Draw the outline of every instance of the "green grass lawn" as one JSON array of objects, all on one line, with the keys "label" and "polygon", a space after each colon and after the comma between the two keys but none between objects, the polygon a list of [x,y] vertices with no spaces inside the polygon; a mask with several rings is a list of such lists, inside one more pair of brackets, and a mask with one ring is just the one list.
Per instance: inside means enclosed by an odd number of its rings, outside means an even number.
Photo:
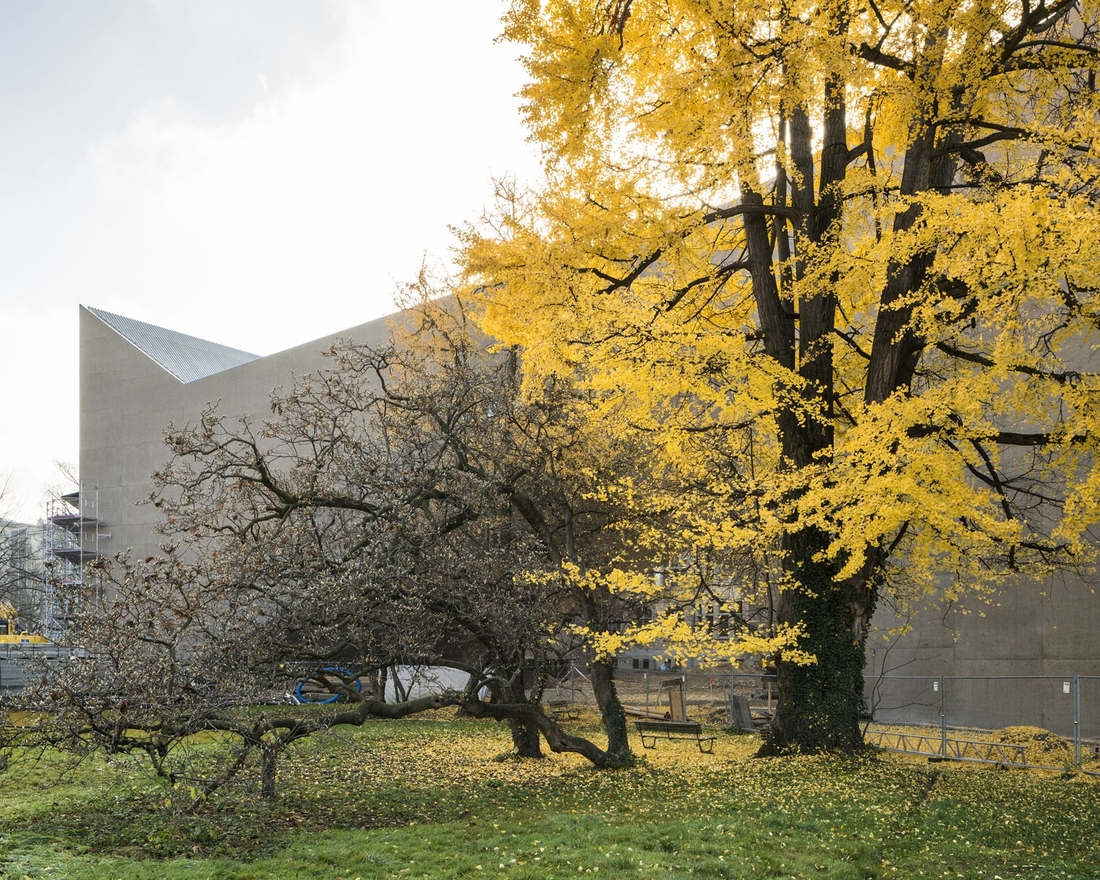
[{"label": "green grass lawn", "polygon": [[505,727],[439,717],[379,723],[302,745],[281,764],[279,800],[267,805],[239,788],[212,800],[192,816],[179,809],[188,794],[154,782],[137,759],[87,760],[57,780],[58,765],[14,760],[0,778],[0,878],[167,879],[180,878],[315,878],[329,880],[406,877],[457,878],[695,877],[708,878],[1100,878],[1100,784],[1090,778],[971,765],[934,764],[887,755],[855,761],[830,758],[754,760],[755,737],[720,734],[714,755],[701,755],[692,742],[661,743],[630,769],[602,773],[572,756],[552,756],[543,761],[494,760],[511,745]]}]

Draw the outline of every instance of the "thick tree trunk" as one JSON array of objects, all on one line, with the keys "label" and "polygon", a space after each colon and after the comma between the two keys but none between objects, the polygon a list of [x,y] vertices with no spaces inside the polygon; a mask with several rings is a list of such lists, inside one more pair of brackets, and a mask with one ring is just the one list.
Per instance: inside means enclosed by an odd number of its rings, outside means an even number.
[{"label": "thick tree trunk", "polygon": [[864,710],[864,666],[867,628],[874,602],[874,593],[859,580],[837,581],[834,566],[813,557],[827,546],[828,536],[818,530],[804,529],[789,538],[790,573],[798,586],[786,590],[780,595],[779,618],[781,623],[801,623],[805,632],[798,646],[814,655],[818,662],[803,666],[778,658],[777,676],[780,699],[770,733],[759,751],[760,756],[838,751],[853,753],[863,749],[863,740],[859,722]]},{"label": "thick tree trunk", "polygon": [[[838,750],[853,752],[863,748],[860,719],[864,709],[864,666],[867,629],[877,596],[875,581],[881,560],[878,548],[868,548],[868,561],[861,575],[843,583],[836,580],[837,565],[820,561],[829,543],[827,534],[804,528],[789,535],[786,568],[797,586],[781,595],[779,623],[801,624],[806,632],[799,646],[818,658],[813,666],[800,666],[780,660],[777,666],[779,701],[772,731],[761,750],[761,755]],[[865,399],[868,404],[879,403],[910,386],[923,344],[912,329],[912,293],[924,285],[934,255],[919,252],[891,265],[882,296],[867,373]],[[936,145],[936,127],[929,123],[907,152],[901,184],[902,194],[915,195],[929,190],[946,192],[955,175],[956,164],[949,147],[960,140],[960,132],[951,128]],[[813,434],[809,417],[793,428],[780,415],[779,421],[785,457],[796,467],[806,467],[832,445],[830,434]],[[802,373],[820,393],[831,392],[831,359],[814,363],[815,349],[804,347]],[[803,338],[827,339],[832,329],[819,319],[813,327],[805,318],[815,313],[805,304],[801,305]],[[911,229],[920,217],[920,204],[913,204],[895,218],[895,231]],[[822,297],[820,303],[835,310],[831,297]]]},{"label": "thick tree trunk", "polygon": [[508,723],[511,731],[513,746],[518,757],[540,759],[544,757],[541,747],[540,732],[536,726],[525,721],[516,719],[509,719]]}]

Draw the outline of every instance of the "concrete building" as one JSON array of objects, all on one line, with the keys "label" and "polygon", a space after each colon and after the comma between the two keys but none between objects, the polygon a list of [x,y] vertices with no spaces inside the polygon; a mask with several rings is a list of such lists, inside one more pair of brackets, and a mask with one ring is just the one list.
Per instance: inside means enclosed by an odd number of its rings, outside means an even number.
[{"label": "concrete building", "polygon": [[[1082,580],[1069,577],[1049,584],[1020,583],[1001,592],[988,606],[972,605],[967,613],[957,609],[930,609],[913,619],[911,632],[896,641],[882,635],[897,622],[888,608],[880,608],[875,624],[879,632],[869,647],[868,700],[877,720],[914,722],[991,728],[1023,723],[1048,728],[1067,736],[1077,732],[1100,741],[1100,602]],[[94,503],[94,510],[79,510],[95,533],[96,551],[108,554],[131,548],[141,555],[156,552],[155,508],[137,504],[151,492],[150,474],[169,458],[160,438],[169,422],[179,427],[196,419],[206,404],[218,401],[226,414],[266,414],[270,391],[327,364],[320,353],[338,339],[381,345],[388,339],[388,319],[378,319],[264,358],[102,311],[83,307],[80,313],[80,471],[85,505]]]},{"label": "concrete building", "polygon": [[295,378],[324,367],[328,361],[321,353],[338,340],[380,345],[388,341],[388,319],[380,319],[264,357],[95,309],[80,307],[80,473],[84,503],[96,502],[93,515],[98,522],[97,550],[102,553],[113,553],[132,548],[142,556],[156,551],[157,539],[153,532],[157,517],[153,506],[138,504],[152,492],[150,474],[164,465],[170,455],[161,440],[169,423],[180,427],[195,420],[208,403],[218,403],[228,415],[268,413],[271,390],[289,386]]}]

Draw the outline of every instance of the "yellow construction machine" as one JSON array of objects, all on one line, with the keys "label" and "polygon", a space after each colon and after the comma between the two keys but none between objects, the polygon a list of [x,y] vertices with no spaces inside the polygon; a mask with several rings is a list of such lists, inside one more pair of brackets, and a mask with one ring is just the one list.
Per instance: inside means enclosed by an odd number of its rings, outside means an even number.
[{"label": "yellow construction machine", "polygon": [[16,609],[10,604],[0,601],[0,645],[43,644],[48,643],[48,639],[41,635],[19,631],[16,623],[18,616]]}]

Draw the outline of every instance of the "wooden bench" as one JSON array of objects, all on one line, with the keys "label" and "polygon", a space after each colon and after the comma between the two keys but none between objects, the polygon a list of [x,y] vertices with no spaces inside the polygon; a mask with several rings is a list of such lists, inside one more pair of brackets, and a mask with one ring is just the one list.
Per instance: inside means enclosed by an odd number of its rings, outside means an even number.
[{"label": "wooden bench", "polygon": [[555,721],[570,720],[575,720],[579,718],[580,712],[578,707],[566,700],[562,699],[560,700],[548,700],[546,704],[546,714]]},{"label": "wooden bench", "polygon": [[643,748],[655,748],[657,740],[662,737],[671,740],[683,739],[696,741],[701,752],[711,753],[716,736],[703,734],[701,726],[698,722],[638,720],[634,722],[642,740]]}]

